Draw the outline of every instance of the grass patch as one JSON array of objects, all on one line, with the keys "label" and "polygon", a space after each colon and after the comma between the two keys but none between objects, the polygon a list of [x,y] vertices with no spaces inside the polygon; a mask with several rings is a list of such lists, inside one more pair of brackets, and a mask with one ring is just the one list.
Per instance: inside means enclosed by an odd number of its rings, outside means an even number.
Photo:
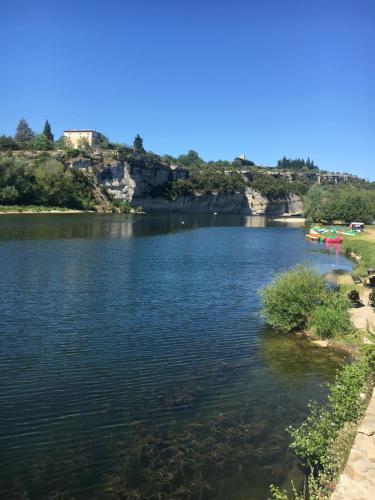
[{"label": "grass patch", "polygon": [[348,254],[353,253],[360,256],[360,260],[358,264],[355,269],[356,273],[364,277],[367,273],[367,269],[371,267],[375,267],[375,243],[364,239],[359,239],[360,237],[359,235],[357,239],[344,239],[342,245],[342,249]]}]

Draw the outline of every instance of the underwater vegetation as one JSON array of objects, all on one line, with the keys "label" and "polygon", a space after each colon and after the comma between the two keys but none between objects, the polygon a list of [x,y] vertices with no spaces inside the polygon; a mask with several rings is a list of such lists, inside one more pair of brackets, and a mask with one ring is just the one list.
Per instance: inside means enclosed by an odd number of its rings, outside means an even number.
[{"label": "underwater vegetation", "polygon": [[[294,458],[288,450],[289,438],[279,424],[280,415],[284,414],[282,398],[275,397],[273,404],[259,406],[256,392],[234,406],[232,401],[220,411],[201,412],[200,400],[205,398],[208,392],[228,383],[247,379],[251,363],[243,358],[239,363],[220,362],[200,371],[191,380],[162,388],[148,388],[143,418],[131,420],[133,416],[128,410],[124,411],[126,422],[121,431],[98,433],[96,446],[80,445],[66,449],[62,455],[59,450],[35,457],[34,463],[14,481],[0,480],[0,497],[9,500],[31,500],[35,498],[47,498],[51,500],[76,500],[86,498],[88,490],[90,499],[193,499],[230,498],[235,489],[242,484],[244,490],[251,484],[265,490],[270,482],[281,484],[285,481],[285,470],[292,468]],[[280,409],[280,413],[275,413],[275,402]]]}]

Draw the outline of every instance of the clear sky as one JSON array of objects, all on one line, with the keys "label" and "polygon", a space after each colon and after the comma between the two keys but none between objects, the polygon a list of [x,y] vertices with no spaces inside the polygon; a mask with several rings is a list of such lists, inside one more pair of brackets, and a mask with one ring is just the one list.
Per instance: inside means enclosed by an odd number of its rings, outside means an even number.
[{"label": "clear sky", "polygon": [[311,157],[320,167],[331,170],[351,171],[367,178],[375,179],[375,0],[369,0],[77,0],[0,0],[0,133],[13,134],[19,119],[24,116],[34,130],[40,131],[47,117],[58,137],[65,128],[95,128],[117,142],[131,143],[136,133],[141,133],[147,150],[177,155],[194,148],[205,159],[232,159],[242,152],[259,164],[273,165],[284,155],[291,157]]}]

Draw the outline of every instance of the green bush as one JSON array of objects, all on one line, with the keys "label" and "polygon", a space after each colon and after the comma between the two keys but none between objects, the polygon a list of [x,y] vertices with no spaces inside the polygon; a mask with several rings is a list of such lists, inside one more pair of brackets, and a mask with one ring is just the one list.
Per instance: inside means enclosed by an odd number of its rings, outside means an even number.
[{"label": "green bush", "polygon": [[349,309],[350,303],[346,298],[339,294],[331,293],[327,293],[326,297],[324,297],[322,304],[316,306],[313,311],[309,324],[309,326],[314,328],[317,335],[324,338],[332,338],[341,337],[352,332],[353,330],[349,313]]},{"label": "green bush", "polygon": [[357,422],[363,411],[365,404],[360,396],[361,392],[366,392],[368,378],[370,373],[369,363],[365,359],[343,367],[336,376],[334,383],[330,385],[330,393],[326,405],[320,406],[315,402],[309,403],[310,413],[304,422],[297,428],[290,427],[288,430],[293,439],[291,447],[300,458],[305,466],[314,470],[326,470],[332,467],[329,451],[332,447],[338,433],[345,423]]},{"label": "green bush", "polygon": [[297,265],[296,267],[286,272],[277,275],[274,281],[263,289],[261,293],[262,299],[264,306],[263,313],[269,324],[273,326],[278,330],[282,332],[287,332],[298,329],[304,329],[307,325],[313,311],[327,293],[325,290],[323,281],[316,270],[303,265]]}]

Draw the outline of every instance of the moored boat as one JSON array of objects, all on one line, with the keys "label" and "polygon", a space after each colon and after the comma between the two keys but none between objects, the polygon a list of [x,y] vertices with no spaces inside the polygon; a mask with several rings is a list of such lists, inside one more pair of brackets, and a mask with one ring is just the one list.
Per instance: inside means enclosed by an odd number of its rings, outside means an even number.
[{"label": "moored boat", "polygon": [[326,237],[324,241],[326,242],[324,243],[342,243],[343,240],[342,237]]}]

